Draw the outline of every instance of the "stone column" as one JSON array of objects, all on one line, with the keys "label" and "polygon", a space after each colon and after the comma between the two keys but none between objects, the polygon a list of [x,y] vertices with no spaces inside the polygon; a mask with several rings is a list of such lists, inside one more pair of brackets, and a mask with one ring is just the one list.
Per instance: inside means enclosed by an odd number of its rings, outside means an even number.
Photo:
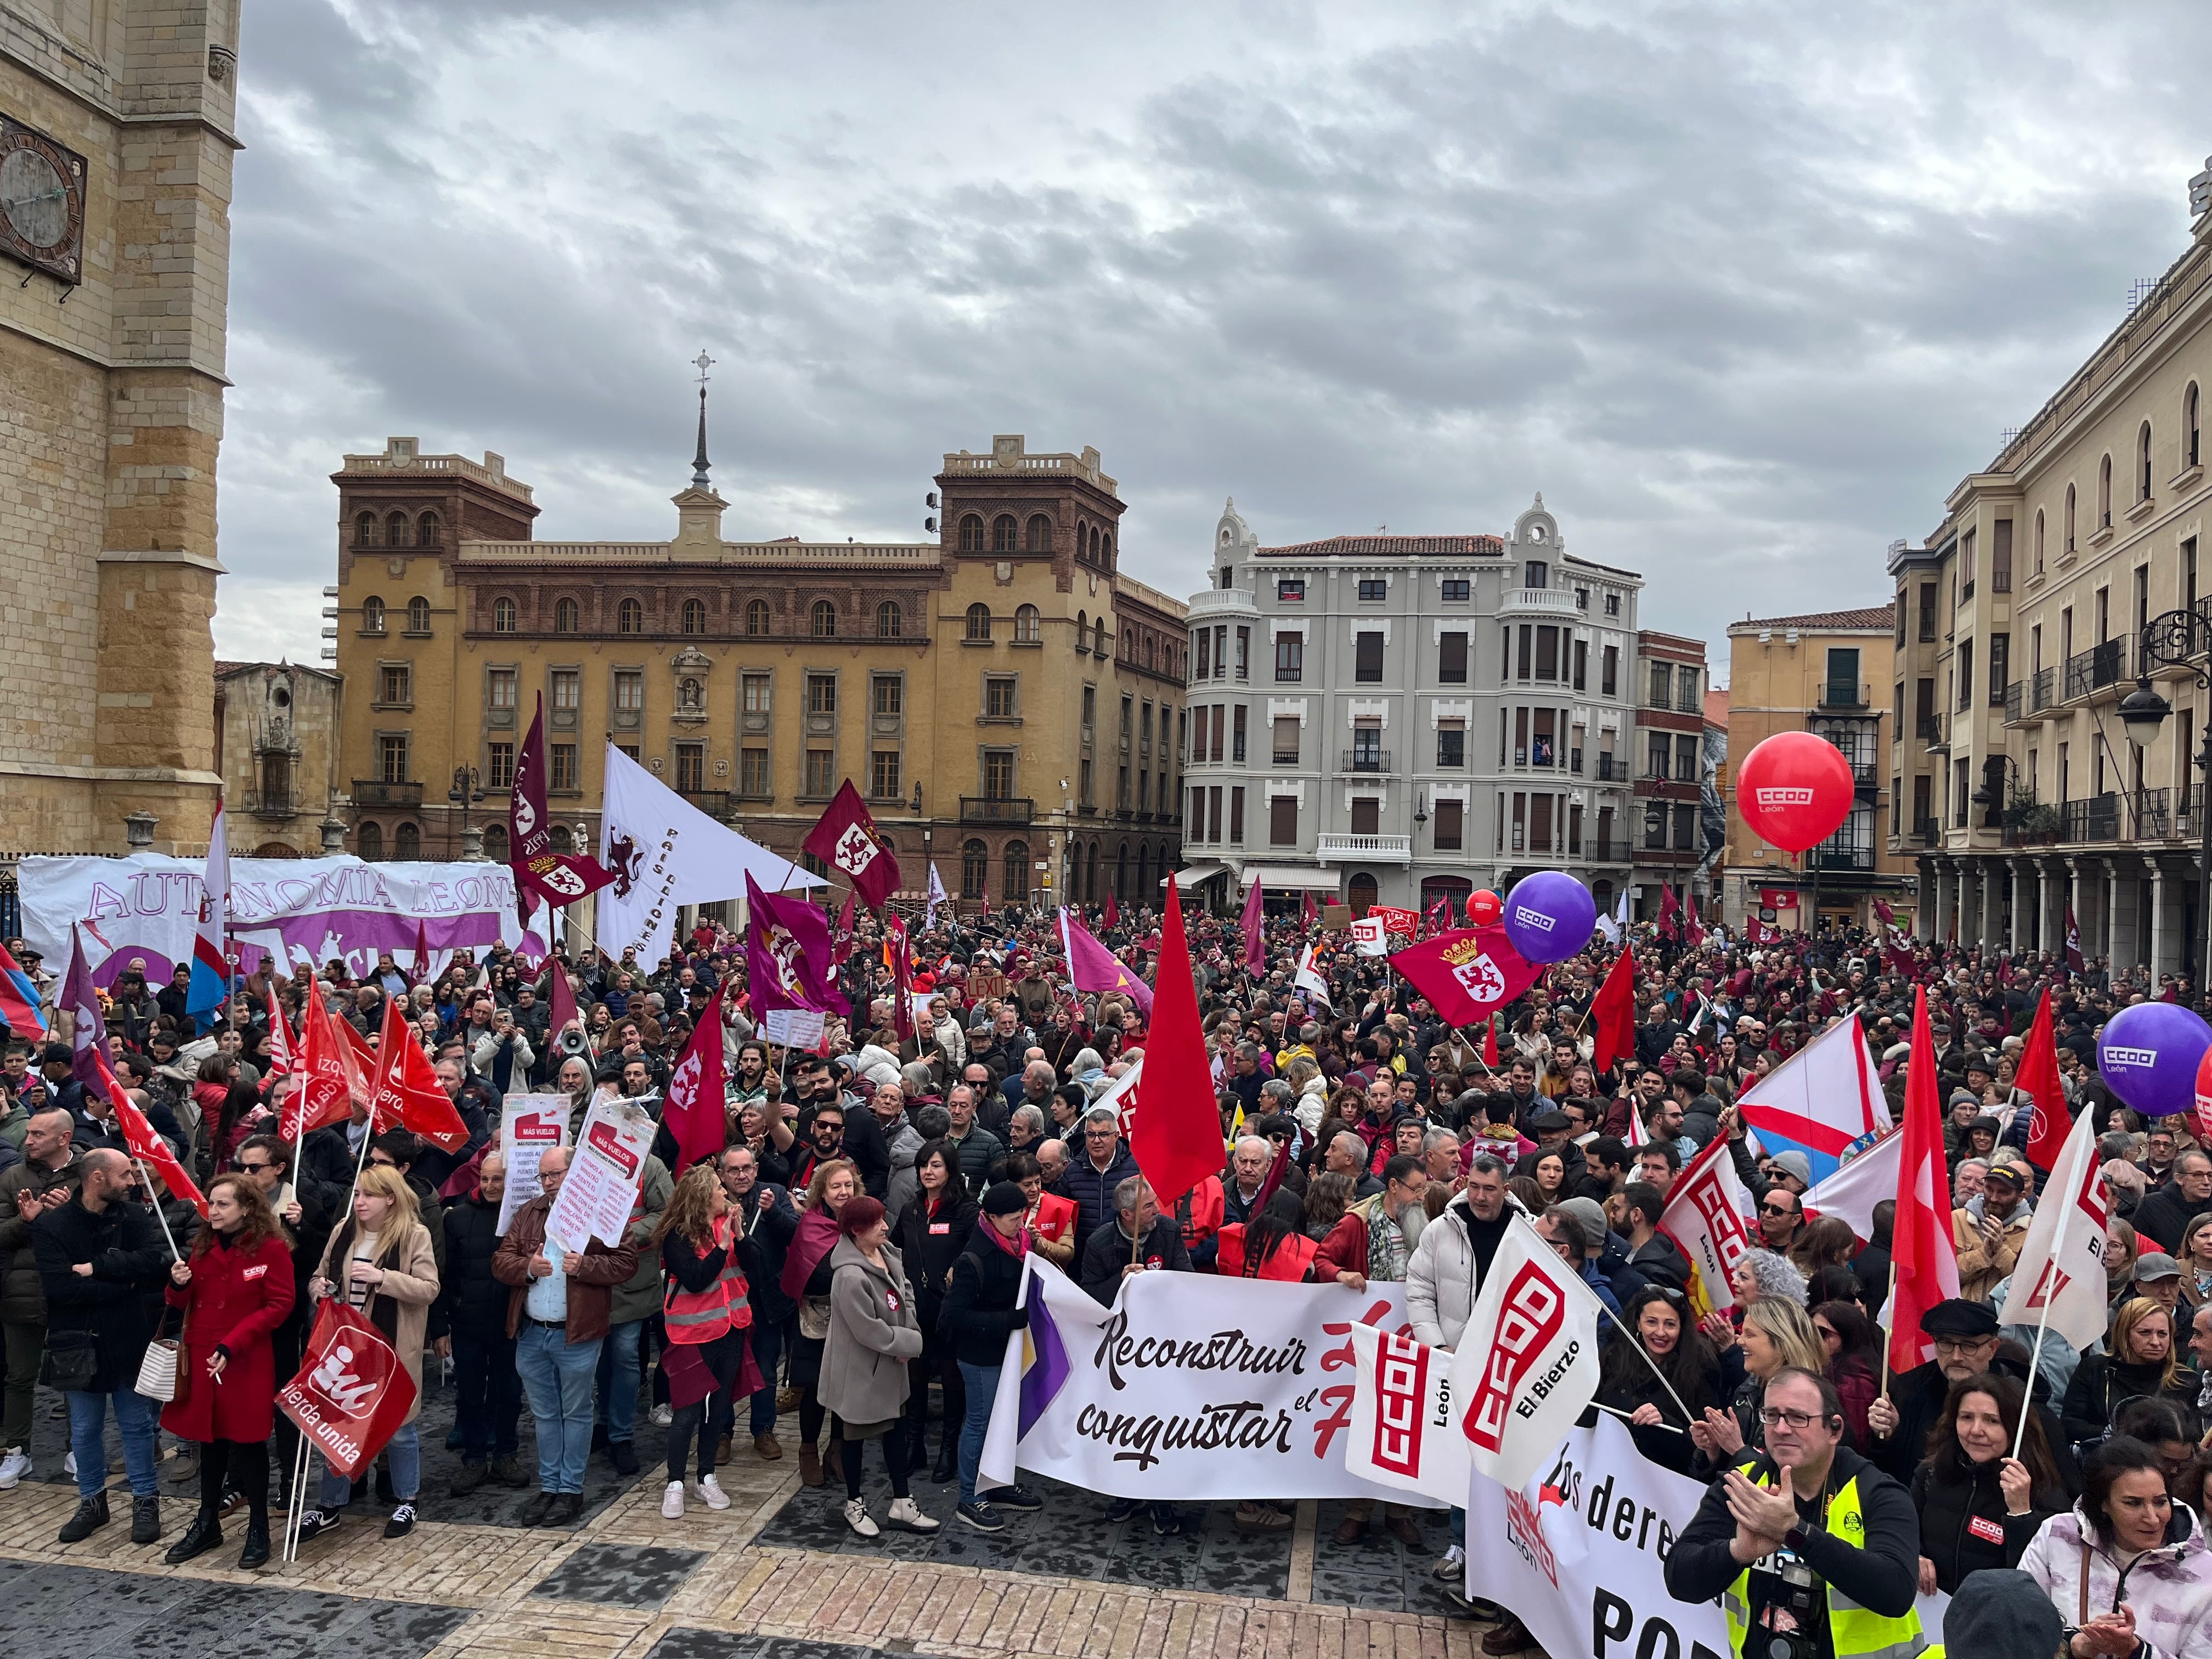
[{"label": "stone column", "polygon": [[2148,930],[2148,963],[2154,980],[2159,972],[2172,970],[2168,952],[2172,934],[2167,921],[2167,885],[2160,863],[2155,856],[2146,856],[2144,860],[2150,882],[2149,908],[2150,915]]}]

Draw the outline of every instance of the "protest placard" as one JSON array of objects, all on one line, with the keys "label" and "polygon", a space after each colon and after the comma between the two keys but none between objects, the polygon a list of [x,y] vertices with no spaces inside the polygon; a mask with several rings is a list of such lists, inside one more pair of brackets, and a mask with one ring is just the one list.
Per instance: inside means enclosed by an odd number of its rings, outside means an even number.
[{"label": "protest placard", "polygon": [[820,1045],[824,1033],[825,1015],[822,1011],[794,1008],[779,1008],[765,1013],[761,1028],[766,1041],[787,1048],[813,1049]]},{"label": "protest placard", "polygon": [[567,1096],[559,1094],[519,1094],[507,1096],[503,1101],[500,1144],[505,1174],[498,1232],[505,1235],[517,1210],[543,1193],[537,1166],[545,1149],[567,1145],[570,1105]]},{"label": "protest placard", "polygon": [[611,1243],[623,1238],[659,1124],[648,1110],[634,1100],[611,1097],[593,1103],[565,1176],[547,1218],[546,1237],[563,1249],[582,1252],[592,1237]]}]

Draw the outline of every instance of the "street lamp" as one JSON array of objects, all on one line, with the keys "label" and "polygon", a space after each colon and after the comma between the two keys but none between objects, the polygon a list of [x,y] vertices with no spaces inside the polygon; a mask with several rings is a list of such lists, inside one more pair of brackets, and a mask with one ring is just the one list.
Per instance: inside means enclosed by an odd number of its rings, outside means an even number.
[{"label": "street lamp", "polygon": [[[2151,684],[2150,669],[2178,667],[2188,670],[2199,690],[2212,689],[2212,677],[2202,667],[2192,667],[2187,659],[2212,648],[2212,623],[2191,607],[2168,611],[2151,619],[2142,629],[2138,651],[2138,672],[2135,689],[2121,702],[2118,710],[2128,738],[2139,753],[2152,742],[2172,712],[2171,703]],[[2207,946],[2212,940],[2206,912],[2212,908],[2212,817],[2204,813],[2207,802],[2201,794],[2197,803],[2199,825],[2199,878],[2191,960],[2199,1000],[2207,994]],[[2207,726],[2194,766],[2212,781],[2212,726]],[[2191,785],[2177,779],[2183,809],[2189,807]]]},{"label": "street lamp", "polygon": [[481,776],[477,769],[465,764],[455,768],[447,798],[450,802],[459,806],[461,812],[461,857],[465,861],[480,861],[483,858],[481,829],[471,829],[470,816],[471,807],[485,800],[485,793],[481,787]]}]

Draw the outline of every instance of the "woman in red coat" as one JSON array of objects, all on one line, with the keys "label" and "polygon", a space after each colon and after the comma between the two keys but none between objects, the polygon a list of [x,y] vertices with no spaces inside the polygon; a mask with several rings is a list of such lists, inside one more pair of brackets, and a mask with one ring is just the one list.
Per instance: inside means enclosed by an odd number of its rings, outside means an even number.
[{"label": "woman in red coat", "polygon": [[186,1311],[176,1372],[175,1400],[163,1409],[162,1425],[181,1438],[200,1443],[200,1508],[192,1526],[165,1557],[172,1565],[189,1560],[222,1542],[219,1513],[226,1480],[247,1498],[249,1519],[240,1567],[256,1568],[270,1559],[267,1451],[276,1382],[271,1337],[295,1303],[292,1256],[267,1200],[250,1178],[226,1173],[210,1182],[207,1218],[186,1260],[173,1263],[166,1300]]}]

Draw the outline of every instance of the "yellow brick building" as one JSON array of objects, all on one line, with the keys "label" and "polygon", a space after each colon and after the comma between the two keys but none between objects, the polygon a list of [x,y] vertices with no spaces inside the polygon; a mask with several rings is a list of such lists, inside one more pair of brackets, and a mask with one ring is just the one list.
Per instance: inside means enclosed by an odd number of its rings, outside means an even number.
[{"label": "yellow brick building", "polygon": [[0,724],[0,852],[125,849],[129,814],[150,814],[155,848],[193,853],[205,847],[216,793],[212,617],[216,574],[216,465],[222,416],[238,12],[237,0],[49,0],[0,8],[0,621],[11,641],[11,718]]},{"label": "yellow brick building", "polygon": [[908,888],[920,892],[933,860],[954,896],[995,905],[1067,895],[1153,898],[1178,855],[1186,606],[1122,573],[1118,489],[1095,452],[1033,454],[1019,434],[997,436],[988,454],[948,453],[927,504],[937,539],[905,544],[723,539],[725,502],[710,487],[703,434],[691,486],[673,497],[677,533],[668,541],[576,543],[534,539],[535,503],[498,456],[423,455],[413,438],[392,438],[382,454],[349,456],[339,472],[340,544],[331,624],[346,690],[341,750],[351,848],[366,858],[464,855],[463,773],[475,771],[467,826],[491,825],[485,852],[503,860],[506,799],[517,747],[543,695],[556,842],[595,847],[605,744],[621,746],[698,805],[790,857],[843,780],[850,776],[894,842]]}]

